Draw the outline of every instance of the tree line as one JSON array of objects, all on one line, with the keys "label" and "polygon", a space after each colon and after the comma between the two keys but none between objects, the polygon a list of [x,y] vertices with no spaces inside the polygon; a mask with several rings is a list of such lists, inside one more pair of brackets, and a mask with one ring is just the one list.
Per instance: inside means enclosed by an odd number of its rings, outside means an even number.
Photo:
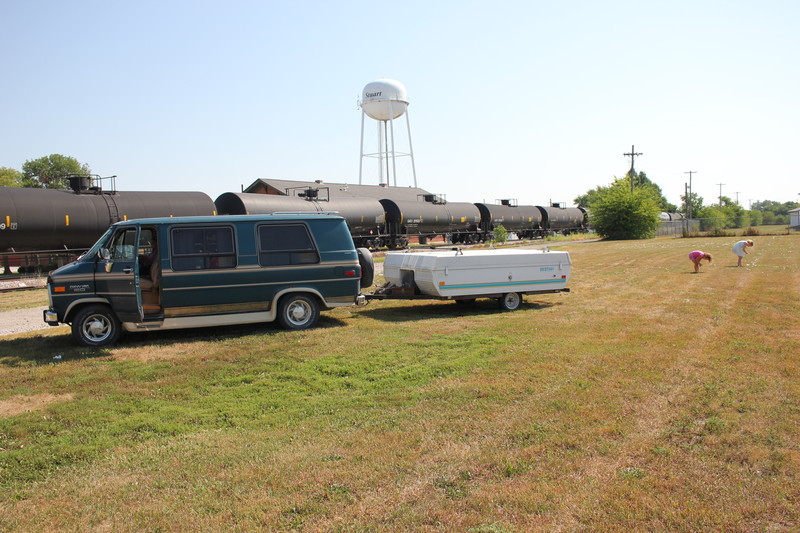
[{"label": "tree line", "polygon": [[40,158],[26,161],[20,170],[8,167],[0,167],[0,186],[15,187],[64,189],[69,187],[68,176],[80,175],[85,176],[91,173],[89,165],[81,163],[73,157],[56,154],[40,157]]},{"label": "tree line", "polygon": [[574,199],[575,204],[588,210],[591,227],[602,237],[612,239],[632,239],[653,238],[661,220],[659,215],[663,212],[686,214],[691,211],[693,219],[699,219],[701,231],[709,231],[763,225],[775,225],[788,224],[788,211],[800,207],[800,203],[791,201],[783,203],[768,200],[756,202],[748,210],[728,197],[722,196],[717,203],[704,205],[704,199],[695,193],[681,195],[682,209],[667,201],[660,187],[649,179],[643,171],[615,179],[610,185],[597,187]]}]

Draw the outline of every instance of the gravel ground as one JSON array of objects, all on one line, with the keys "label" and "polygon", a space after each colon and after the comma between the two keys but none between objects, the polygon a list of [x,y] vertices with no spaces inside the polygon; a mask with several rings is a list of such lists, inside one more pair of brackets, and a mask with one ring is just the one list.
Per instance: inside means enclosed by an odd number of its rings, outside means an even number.
[{"label": "gravel ground", "polygon": [[[0,311],[0,336],[44,329],[49,327],[43,320],[43,316],[42,311],[47,308],[43,306],[34,308],[5,311]],[[0,289],[27,287],[44,287],[47,278],[41,277],[37,278],[24,278],[16,280],[10,280],[0,281]]]},{"label": "gravel ground", "polygon": [[47,306],[33,308],[7,311],[0,312],[0,336],[44,329],[50,327],[43,320],[43,311]]},{"label": "gravel ground", "polygon": [[0,280],[0,289],[6,289],[30,287],[43,288],[46,284],[46,277],[23,277],[18,279],[4,280]]}]

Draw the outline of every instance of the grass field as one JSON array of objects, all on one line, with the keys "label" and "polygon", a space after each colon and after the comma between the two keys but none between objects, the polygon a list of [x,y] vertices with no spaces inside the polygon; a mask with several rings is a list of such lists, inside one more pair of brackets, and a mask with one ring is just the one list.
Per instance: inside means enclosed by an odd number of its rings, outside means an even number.
[{"label": "grass field", "polygon": [[[488,300],[467,309],[448,302],[382,302],[324,313],[320,329],[286,333],[273,325],[128,335],[114,348],[95,351],[72,346],[65,327],[0,339],[0,531],[456,531],[481,532],[649,530],[706,531],[796,531],[800,526],[800,326],[800,235],[758,236],[744,268],[736,268],[731,239],[672,239],[562,244],[574,260],[570,294],[528,296],[522,310],[503,314]],[[694,275],[687,254],[697,248],[713,253],[716,260]]]},{"label": "grass field", "polygon": [[48,301],[47,292],[44,289],[40,290],[29,290],[0,293],[0,311],[29,308],[43,306],[48,306]]}]

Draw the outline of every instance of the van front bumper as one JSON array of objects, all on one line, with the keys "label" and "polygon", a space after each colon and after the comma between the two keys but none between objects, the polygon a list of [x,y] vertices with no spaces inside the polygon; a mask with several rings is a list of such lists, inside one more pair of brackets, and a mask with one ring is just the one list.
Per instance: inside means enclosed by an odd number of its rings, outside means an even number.
[{"label": "van front bumper", "polygon": [[48,325],[53,326],[57,326],[60,324],[57,313],[50,310],[43,310],[43,319]]}]

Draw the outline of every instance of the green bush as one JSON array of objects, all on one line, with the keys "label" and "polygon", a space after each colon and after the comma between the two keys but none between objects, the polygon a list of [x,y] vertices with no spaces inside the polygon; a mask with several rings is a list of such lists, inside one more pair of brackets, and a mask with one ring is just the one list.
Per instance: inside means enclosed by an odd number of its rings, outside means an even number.
[{"label": "green bush", "polygon": [[660,209],[656,192],[651,187],[641,186],[631,191],[628,182],[623,179],[619,179],[608,187],[598,189],[597,199],[590,207],[592,226],[596,233],[605,238],[622,240],[651,238],[655,236],[655,231],[658,226]]},{"label": "green bush", "polygon": [[493,242],[498,243],[505,243],[508,239],[508,232],[503,225],[499,225],[494,228],[493,233]]}]

